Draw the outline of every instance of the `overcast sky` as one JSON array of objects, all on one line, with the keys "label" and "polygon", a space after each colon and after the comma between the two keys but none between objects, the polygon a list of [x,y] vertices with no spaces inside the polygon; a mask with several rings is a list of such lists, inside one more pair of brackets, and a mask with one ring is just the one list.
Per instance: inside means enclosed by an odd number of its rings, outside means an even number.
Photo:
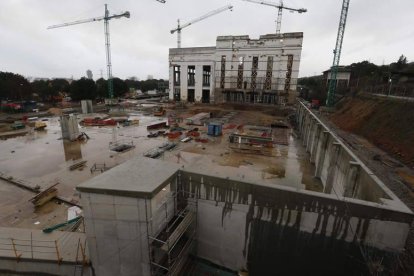
[{"label": "overcast sky", "polygon": [[[128,10],[132,14],[130,19],[124,18],[110,21],[113,75],[124,79],[134,76],[145,80],[149,74],[157,78],[168,78],[168,49],[176,46],[176,36],[169,33],[175,27],[178,17],[184,23],[230,3],[234,6],[233,11],[226,11],[192,25],[182,31],[182,47],[214,46],[217,35],[248,35],[252,38],[258,38],[261,34],[275,33],[275,20],[278,12],[275,8],[237,0],[166,0],[165,4],[150,0],[0,0],[0,71],[14,72],[29,77],[49,77],[79,78],[86,75],[86,70],[90,69],[97,80],[101,75],[101,69],[106,76],[106,64],[103,21],[47,30],[47,26],[78,20],[103,16],[104,12],[104,4],[108,3],[111,14]],[[414,61],[414,0],[351,0],[340,63],[345,64],[366,60],[379,65],[396,61],[401,54],[405,54],[409,61]],[[341,7],[343,0],[284,0],[284,6],[309,9],[307,13],[300,14],[283,11],[282,32],[304,32],[304,38],[300,71],[300,76],[309,76],[319,74],[331,66]]]}]

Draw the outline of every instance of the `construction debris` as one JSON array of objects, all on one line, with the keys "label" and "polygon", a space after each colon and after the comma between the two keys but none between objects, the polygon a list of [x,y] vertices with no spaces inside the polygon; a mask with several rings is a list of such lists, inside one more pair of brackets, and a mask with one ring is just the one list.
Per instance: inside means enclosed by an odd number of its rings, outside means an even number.
[{"label": "construction debris", "polygon": [[90,169],[91,174],[92,173],[98,171],[102,172],[101,173],[109,169],[109,167],[107,167],[105,163],[101,164],[95,163],[94,164]]},{"label": "construction debris", "polygon": [[43,191],[39,193],[28,201],[32,202],[35,206],[35,207],[39,207],[50,201],[52,199],[57,196],[57,188],[54,187],[60,183],[56,183]]},{"label": "construction debris", "polygon": [[69,165],[69,170],[71,171],[82,168],[85,166],[87,161],[85,160],[78,162],[70,166]]}]

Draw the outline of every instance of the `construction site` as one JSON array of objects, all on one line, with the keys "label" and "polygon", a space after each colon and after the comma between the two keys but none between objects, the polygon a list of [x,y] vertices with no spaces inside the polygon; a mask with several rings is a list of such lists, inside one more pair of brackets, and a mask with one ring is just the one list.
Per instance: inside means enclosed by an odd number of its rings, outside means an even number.
[{"label": "construction site", "polygon": [[109,19],[131,17],[129,12],[111,15],[105,4],[105,16],[49,26],[50,29],[104,20],[108,81],[108,97],[102,105],[86,98],[68,108],[56,108],[21,114],[0,113],[0,275],[262,275],[412,275],[414,267],[414,159],[412,126],[414,102],[358,93],[338,96],[335,89],[349,0],[343,0],[333,63],[328,81],[326,106],[317,107],[299,96],[298,83],[304,32],[281,32],[282,10],[306,14],[306,8],[296,9],[280,3],[245,0],[254,4],[271,6],[277,10],[276,32],[252,38],[248,35],[218,35],[214,45],[181,48],[181,30],[195,23],[234,8],[229,5],[177,26],[170,34],[177,33],[177,48],[169,48],[169,95],[136,99],[114,97],[109,42]]}]

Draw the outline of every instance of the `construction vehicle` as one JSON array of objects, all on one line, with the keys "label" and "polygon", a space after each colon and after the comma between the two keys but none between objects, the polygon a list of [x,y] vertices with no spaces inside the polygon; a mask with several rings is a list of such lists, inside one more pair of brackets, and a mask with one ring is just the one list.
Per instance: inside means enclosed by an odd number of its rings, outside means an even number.
[{"label": "construction vehicle", "polygon": [[181,31],[182,29],[194,24],[205,19],[222,12],[227,10],[231,10],[232,12],[233,6],[231,5],[227,5],[227,6],[214,10],[204,15],[193,20],[182,25],[180,25],[180,21],[179,19],[177,20],[178,24],[177,28],[174,29],[170,31],[171,33],[172,34],[176,32],[177,32],[177,48],[181,48]]},{"label": "construction vehicle", "polygon": [[307,12],[307,9],[302,8],[298,9],[291,8],[284,6],[283,1],[280,1],[280,4],[278,4],[270,2],[263,1],[247,0],[242,0],[244,1],[270,6],[274,7],[278,9],[278,13],[276,23],[276,34],[280,34],[281,27],[282,13],[283,9],[290,10],[288,11],[294,12],[303,13]]},{"label": "construction vehicle", "polygon": [[113,90],[112,69],[111,58],[110,43],[109,20],[114,19],[118,19],[123,17],[130,18],[130,13],[127,11],[123,13],[119,14],[109,15],[109,11],[107,8],[107,4],[105,4],[105,15],[101,17],[87,19],[55,25],[47,27],[47,29],[50,29],[63,27],[80,24],[98,21],[104,20],[105,43],[106,47],[107,74],[108,82],[108,95],[112,104],[113,94]]}]

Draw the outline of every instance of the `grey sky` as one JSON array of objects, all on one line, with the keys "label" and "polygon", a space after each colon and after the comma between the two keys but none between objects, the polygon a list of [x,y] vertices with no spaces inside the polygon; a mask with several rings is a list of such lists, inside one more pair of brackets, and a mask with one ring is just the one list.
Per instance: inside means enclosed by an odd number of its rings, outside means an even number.
[{"label": "grey sky", "polygon": [[[190,26],[182,31],[182,47],[205,46],[214,46],[216,35],[248,35],[252,38],[257,38],[262,34],[274,33],[277,9],[238,0],[166,0],[166,5],[153,0],[4,0],[0,0],[0,71],[7,71],[35,77],[51,77],[79,78],[86,75],[86,69],[92,70],[95,79],[100,77],[100,69],[106,76],[106,67],[103,22],[94,22],[50,30],[46,30],[47,26],[77,20],[103,16],[105,3],[108,3],[111,14],[128,10],[131,14],[131,19],[110,20],[113,75],[122,78],[134,76],[144,80],[148,74],[158,78],[168,78],[168,49],[176,46],[176,35],[171,35],[169,31],[175,27],[178,17],[184,23],[229,3],[234,5],[233,12],[226,11]],[[351,0],[346,29],[341,60],[341,65],[366,60],[379,64],[394,62],[403,53],[410,61],[414,60],[414,0]],[[282,22],[282,32],[303,31],[304,37],[300,76],[308,76],[317,74],[331,66],[342,0],[284,0],[285,5],[294,8],[305,8],[309,11],[303,14],[291,13],[284,10]]]}]

